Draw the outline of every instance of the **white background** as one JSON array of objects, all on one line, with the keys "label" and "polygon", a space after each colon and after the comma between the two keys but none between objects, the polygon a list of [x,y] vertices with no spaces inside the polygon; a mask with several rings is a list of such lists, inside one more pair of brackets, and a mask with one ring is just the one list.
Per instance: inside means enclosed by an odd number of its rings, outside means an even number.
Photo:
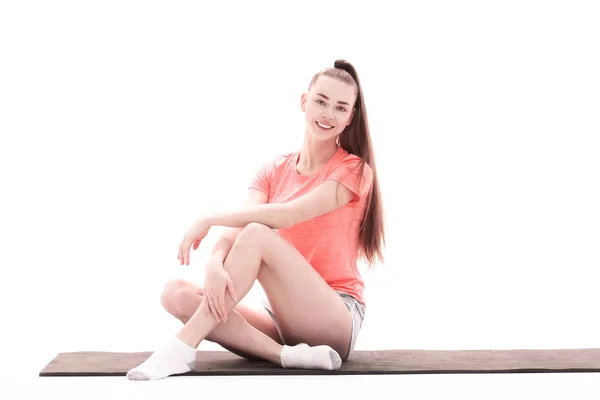
[{"label": "white background", "polygon": [[[364,397],[378,387],[395,396],[464,398],[595,397],[598,392],[598,374],[414,375],[379,377],[213,377],[173,378],[138,385],[121,378],[38,378],[37,373],[61,351],[149,351],[182,326],[159,305],[163,283],[176,277],[202,283],[205,262],[222,228],[213,228],[187,267],[178,265],[177,246],[190,225],[200,214],[241,206],[256,168],[268,158],[301,148],[305,124],[299,101],[314,74],[342,57],[355,65],[362,83],[385,208],[387,229],[386,263],[367,274],[368,313],[356,349],[543,349],[600,347],[598,272],[600,265],[600,52],[600,14],[594,1],[412,2],[227,2],[223,3],[135,1],[5,2],[0,6],[0,173],[2,189],[0,213],[3,377],[23,390],[43,390],[50,398],[162,397],[173,394],[240,397],[269,385],[287,396],[302,396],[319,385],[327,396]],[[244,301],[255,303],[262,293],[256,287]],[[205,341],[199,349],[222,349]]]}]

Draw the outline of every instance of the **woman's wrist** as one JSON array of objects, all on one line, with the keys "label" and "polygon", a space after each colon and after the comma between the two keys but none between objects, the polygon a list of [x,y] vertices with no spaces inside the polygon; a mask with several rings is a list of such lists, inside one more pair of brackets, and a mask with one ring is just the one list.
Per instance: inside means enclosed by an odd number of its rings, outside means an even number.
[{"label": "woman's wrist", "polygon": [[197,224],[200,223],[209,228],[215,225],[214,220],[209,214],[204,214],[200,216],[196,221]]}]

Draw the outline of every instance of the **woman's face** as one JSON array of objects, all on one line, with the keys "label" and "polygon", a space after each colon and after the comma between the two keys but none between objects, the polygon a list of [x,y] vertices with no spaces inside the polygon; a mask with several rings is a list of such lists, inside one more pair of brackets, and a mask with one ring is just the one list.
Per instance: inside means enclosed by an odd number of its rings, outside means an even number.
[{"label": "woman's face", "polygon": [[[305,117],[309,133],[319,140],[326,140],[337,137],[351,123],[355,110],[353,106],[356,98],[353,87],[336,79],[326,76],[320,76],[308,93],[302,94],[301,101],[302,110],[305,112]],[[317,122],[332,127],[329,129],[317,127]]]}]

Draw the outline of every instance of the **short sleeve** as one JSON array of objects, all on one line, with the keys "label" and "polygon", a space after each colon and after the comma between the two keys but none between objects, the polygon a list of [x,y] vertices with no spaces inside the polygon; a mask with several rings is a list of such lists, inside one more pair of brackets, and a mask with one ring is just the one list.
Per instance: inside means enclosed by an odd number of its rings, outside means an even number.
[{"label": "short sleeve", "polygon": [[270,192],[272,180],[273,173],[275,168],[273,159],[269,161],[264,163],[257,169],[257,170],[250,184],[249,188],[254,188],[260,190],[270,196]]},{"label": "short sleeve", "polygon": [[372,185],[373,176],[371,167],[365,162],[362,176],[360,164],[362,160],[356,156],[354,157],[348,157],[340,162],[331,173],[328,179],[337,181],[342,184],[354,193],[354,197],[352,201],[358,201],[365,198],[369,195]]}]

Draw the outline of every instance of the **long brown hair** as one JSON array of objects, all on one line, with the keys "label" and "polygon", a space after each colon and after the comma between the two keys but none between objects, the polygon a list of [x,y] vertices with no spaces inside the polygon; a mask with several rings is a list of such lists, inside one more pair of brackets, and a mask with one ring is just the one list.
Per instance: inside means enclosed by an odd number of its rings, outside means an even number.
[{"label": "long brown hair", "polygon": [[310,83],[309,90],[320,76],[327,76],[341,81],[352,86],[355,90],[356,97],[355,104],[356,111],[351,122],[338,137],[338,145],[348,152],[361,158],[360,169],[360,174],[362,178],[365,162],[371,167],[373,174],[373,181],[371,191],[366,201],[366,205],[359,230],[359,256],[366,260],[370,269],[374,264],[377,257],[383,265],[384,260],[383,253],[385,242],[384,218],[382,200],[368,124],[367,115],[362,89],[356,70],[352,64],[342,59],[337,59],[332,67],[326,68],[315,74]]}]

